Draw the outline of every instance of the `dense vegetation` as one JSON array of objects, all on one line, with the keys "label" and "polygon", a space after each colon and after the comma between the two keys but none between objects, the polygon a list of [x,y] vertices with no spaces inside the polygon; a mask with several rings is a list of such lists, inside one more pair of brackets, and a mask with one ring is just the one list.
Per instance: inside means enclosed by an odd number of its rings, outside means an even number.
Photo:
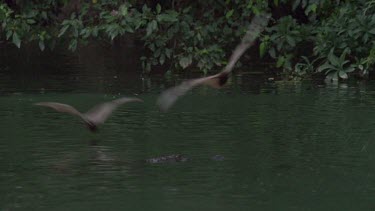
[{"label": "dense vegetation", "polygon": [[271,13],[273,18],[257,43],[259,58],[273,61],[276,68],[290,76],[301,77],[322,73],[332,80],[346,79],[351,75],[366,77],[373,68],[375,61],[375,0],[227,0],[188,1],[176,0],[167,0],[163,1],[141,0],[137,1],[93,0],[88,1],[78,0],[5,0],[0,3],[1,36],[0,40],[12,42],[19,48],[24,43],[38,43],[40,50],[53,49],[56,43],[67,43],[68,49],[75,50],[78,45],[84,44],[93,39],[110,41],[133,34],[145,44],[145,54],[141,58],[144,71],[151,71],[154,66],[163,66],[165,70],[199,69],[205,72],[220,70],[225,63],[231,51],[243,35],[252,17],[259,13]]}]

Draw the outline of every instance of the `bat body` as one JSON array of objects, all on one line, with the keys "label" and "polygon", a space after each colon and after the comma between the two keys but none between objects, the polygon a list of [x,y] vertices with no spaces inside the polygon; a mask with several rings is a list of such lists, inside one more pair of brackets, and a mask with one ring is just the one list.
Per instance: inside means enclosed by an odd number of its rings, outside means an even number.
[{"label": "bat body", "polygon": [[262,16],[256,16],[252,21],[247,32],[243,38],[240,44],[236,47],[231,56],[228,63],[224,69],[220,73],[210,76],[194,79],[188,80],[183,82],[179,85],[166,90],[159,97],[157,103],[162,111],[166,111],[174,104],[179,97],[185,94],[190,90],[200,85],[206,85],[210,86],[214,88],[220,88],[225,85],[228,79],[230,74],[234,67],[236,63],[246,50],[253,44],[255,40],[264,29],[268,23],[269,17],[267,14]]}]

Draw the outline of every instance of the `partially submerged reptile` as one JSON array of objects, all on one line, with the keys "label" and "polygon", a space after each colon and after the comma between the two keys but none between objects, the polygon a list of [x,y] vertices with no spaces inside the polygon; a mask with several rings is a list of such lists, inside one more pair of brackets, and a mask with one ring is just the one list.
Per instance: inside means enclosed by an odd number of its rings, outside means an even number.
[{"label": "partially submerged reptile", "polygon": [[[152,164],[170,163],[183,162],[185,162],[191,160],[190,158],[184,155],[180,154],[171,154],[173,155],[169,155],[157,157],[146,159],[146,162]],[[224,156],[220,155],[215,155],[210,158],[210,159],[216,161],[222,161],[225,159]]]},{"label": "partially submerged reptile", "polygon": [[[129,161],[119,160],[108,151],[105,147],[97,146],[92,146],[90,152],[90,165],[97,165],[101,167],[110,166],[114,167],[117,166],[132,166],[137,163],[146,163],[155,165],[160,164],[167,164],[187,162],[192,160],[192,158],[188,156],[181,154],[173,154],[162,156],[141,160]],[[77,172],[82,172],[81,166],[79,171],[73,167],[78,164],[75,163],[81,159],[77,158],[83,156],[78,153],[71,153],[73,154],[68,154],[64,157],[56,162],[53,162],[51,166],[54,171],[61,173],[71,173],[77,170]],[[209,158],[209,160],[216,161],[222,161],[226,158],[222,155],[214,155]]]}]

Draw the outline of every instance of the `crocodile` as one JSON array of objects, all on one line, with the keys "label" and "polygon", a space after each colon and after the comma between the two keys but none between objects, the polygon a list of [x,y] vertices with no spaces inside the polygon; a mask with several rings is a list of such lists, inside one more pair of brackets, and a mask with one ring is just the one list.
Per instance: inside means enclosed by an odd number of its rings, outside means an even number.
[{"label": "crocodile", "polygon": [[[173,154],[171,155],[162,156],[146,159],[145,161],[148,163],[153,164],[170,163],[185,162],[191,160],[189,157],[181,154]],[[215,155],[210,158],[210,159],[216,161],[222,161],[226,158],[224,156],[220,155]]]}]

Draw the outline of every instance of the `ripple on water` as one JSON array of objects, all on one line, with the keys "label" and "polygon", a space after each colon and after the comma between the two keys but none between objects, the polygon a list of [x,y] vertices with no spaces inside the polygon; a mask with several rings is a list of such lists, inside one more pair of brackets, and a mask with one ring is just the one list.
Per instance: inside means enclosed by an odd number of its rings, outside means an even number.
[{"label": "ripple on water", "polygon": [[[186,97],[180,99],[168,113],[160,113],[155,104],[160,85],[149,79],[147,87],[141,88],[139,97],[144,99],[145,103],[122,106],[101,128],[98,134],[90,134],[76,118],[32,106],[34,102],[52,100],[71,104],[84,111],[99,102],[111,99],[119,91],[128,97],[135,90],[123,88],[93,87],[96,77],[89,77],[90,82],[63,82],[71,85],[71,89],[86,90],[86,92],[50,91],[61,89],[66,85],[56,84],[46,88],[44,93],[35,92],[35,87],[45,86],[47,82],[33,84],[32,89],[14,90],[22,94],[5,94],[0,97],[0,117],[6,124],[0,124],[0,165],[2,169],[0,183],[5,197],[0,198],[1,208],[55,208],[61,204],[77,209],[89,206],[89,202],[100,207],[100,203],[110,203],[114,210],[122,208],[122,201],[126,200],[128,207],[133,208],[141,204],[143,209],[164,210],[168,207],[180,207],[190,205],[191,210],[202,208],[221,210],[255,207],[261,209],[277,207],[281,209],[334,208],[345,209],[347,205],[328,202],[326,198],[348,199],[347,193],[357,196],[350,201],[365,206],[371,203],[375,185],[374,174],[375,150],[372,131],[374,111],[372,107],[374,84],[367,85],[364,92],[362,87],[333,87],[305,89],[303,84],[285,85],[276,84],[257,87],[246,87],[247,82],[243,79],[240,86],[230,86],[221,91],[203,88],[191,91]],[[157,165],[146,164],[145,159],[172,154],[181,154],[189,157],[189,161]],[[5,84],[7,90],[13,89]],[[105,81],[109,77],[100,77]],[[83,75],[79,80],[86,79]]]}]

